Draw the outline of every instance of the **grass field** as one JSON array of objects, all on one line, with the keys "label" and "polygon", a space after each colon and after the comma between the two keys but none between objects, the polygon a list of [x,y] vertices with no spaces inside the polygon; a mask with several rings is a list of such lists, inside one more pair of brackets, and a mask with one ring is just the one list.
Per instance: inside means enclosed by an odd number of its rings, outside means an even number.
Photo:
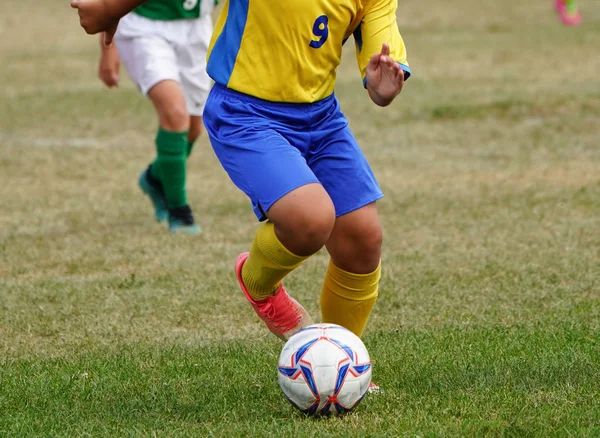
[{"label": "grass field", "polygon": [[[231,268],[236,255],[247,248],[256,225],[247,199],[232,186],[203,136],[189,164],[189,198],[205,233],[195,238],[173,237],[153,220],[150,205],[136,187],[136,177],[153,156],[156,121],[151,106],[124,77],[121,88],[107,92],[96,78],[97,39],[85,36],[66,0],[2,0],[0,23],[0,436],[232,436],[368,437],[427,436],[600,436],[600,35],[600,0],[583,0],[584,26],[566,29],[559,24],[549,0],[509,0],[403,1],[398,13],[413,72],[400,99],[384,110],[371,105],[362,87],[350,46],[339,71],[337,94],[387,196],[379,204],[385,231],[384,266],[380,298],[364,338],[374,361],[374,378],[386,393],[368,397],[352,414],[342,418],[309,419],[295,412],[283,398],[277,385],[275,363],[282,344],[268,335],[238,291]],[[318,293],[327,257],[321,252],[288,278],[287,286],[318,317]]]}]

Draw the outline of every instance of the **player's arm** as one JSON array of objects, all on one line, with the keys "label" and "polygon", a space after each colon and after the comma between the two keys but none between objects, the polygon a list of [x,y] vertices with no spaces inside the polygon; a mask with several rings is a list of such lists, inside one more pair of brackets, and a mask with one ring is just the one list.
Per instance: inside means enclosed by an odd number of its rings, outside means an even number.
[{"label": "player's arm", "polygon": [[116,46],[113,44],[108,45],[104,44],[105,38],[103,33],[100,37],[100,57],[98,69],[98,78],[109,88],[118,87],[119,81],[120,59]]},{"label": "player's arm", "polygon": [[405,81],[410,75],[410,70],[406,58],[406,49],[398,28],[396,18],[397,0],[373,0],[361,23],[354,33],[358,62],[364,85],[374,103],[380,106],[388,106],[401,91]]},{"label": "player's arm", "polygon": [[101,32],[106,32],[104,43],[108,45],[112,42],[112,38],[116,30],[119,21],[122,17],[135,8],[149,0],[71,0],[71,7],[78,9],[78,13],[80,18],[80,24],[88,34],[95,34]]}]

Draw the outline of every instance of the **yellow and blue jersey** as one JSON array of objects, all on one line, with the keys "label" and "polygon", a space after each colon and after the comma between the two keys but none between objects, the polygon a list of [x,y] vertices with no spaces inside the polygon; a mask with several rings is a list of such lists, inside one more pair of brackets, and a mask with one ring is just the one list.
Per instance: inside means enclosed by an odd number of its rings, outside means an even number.
[{"label": "yellow and blue jersey", "polygon": [[392,58],[397,61],[405,72],[405,79],[410,75],[405,46],[399,31],[396,19],[397,0],[227,0],[217,21],[209,49],[207,71],[215,82],[236,91],[273,102],[310,103],[324,99],[333,93],[336,77],[336,70],[341,60],[343,43],[354,34],[358,65],[365,82],[366,68],[371,56],[380,51],[383,43],[389,44]]}]

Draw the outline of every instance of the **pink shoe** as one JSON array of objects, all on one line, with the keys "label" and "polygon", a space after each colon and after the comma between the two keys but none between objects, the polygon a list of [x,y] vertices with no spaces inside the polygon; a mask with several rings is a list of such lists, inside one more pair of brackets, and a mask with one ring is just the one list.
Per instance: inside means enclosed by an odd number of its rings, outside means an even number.
[{"label": "pink shoe", "polygon": [[564,0],[555,0],[555,7],[563,24],[569,26],[577,26],[581,24],[582,20],[581,15],[577,7],[574,5],[570,7],[566,4],[568,3]]},{"label": "pink shoe", "polygon": [[370,394],[376,394],[383,393],[383,392],[379,386],[373,382],[370,382],[367,392]]},{"label": "pink shoe", "polygon": [[256,301],[250,296],[243,282],[241,273],[243,265],[250,254],[246,252],[239,255],[236,260],[235,269],[239,284],[246,298],[260,318],[264,321],[271,332],[286,342],[293,335],[303,328],[313,324],[311,317],[303,307],[295,300],[289,296],[282,284],[274,295],[264,300]]}]

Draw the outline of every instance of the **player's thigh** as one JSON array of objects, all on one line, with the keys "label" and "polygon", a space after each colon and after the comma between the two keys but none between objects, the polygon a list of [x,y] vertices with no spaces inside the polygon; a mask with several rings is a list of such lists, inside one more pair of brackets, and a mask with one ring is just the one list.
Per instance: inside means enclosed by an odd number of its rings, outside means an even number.
[{"label": "player's thigh", "polygon": [[361,274],[366,274],[374,271],[377,267],[381,258],[382,230],[377,211],[376,203],[373,202],[349,213],[337,217],[333,230],[326,245],[327,249],[330,254],[335,265],[346,271]]},{"label": "player's thigh", "polygon": [[255,213],[259,220],[267,219],[267,213],[276,202],[299,187],[319,182],[307,164],[300,151],[281,133],[279,128],[274,128],[271,120],[256,113],[252,108],[223,87],[215,86],[209,96],[204,114],[204,124],[217,157],[235,185],[250,198]]},{"label": "player's thigh", "polygon": [[161,34],[160,28],[164,23],[146,19],[130,13],[120,23],[114,39],[122,62],[132,80],[146,96],[151,88],[161,81],[171,80],[179,83],[180,80],[176,54],[173,48]]},{"label": "player's thigh", "polygon": [[331,121],[332,130],[319,131],[314,153],[309,156],[308,164],[324,187],[334,203],[337,217],[345,215],[374,202],[384,196],[381,189],[366,158],[360,148],[356,140],[347,125],[344,117],[340,114],[341,119]]}]

